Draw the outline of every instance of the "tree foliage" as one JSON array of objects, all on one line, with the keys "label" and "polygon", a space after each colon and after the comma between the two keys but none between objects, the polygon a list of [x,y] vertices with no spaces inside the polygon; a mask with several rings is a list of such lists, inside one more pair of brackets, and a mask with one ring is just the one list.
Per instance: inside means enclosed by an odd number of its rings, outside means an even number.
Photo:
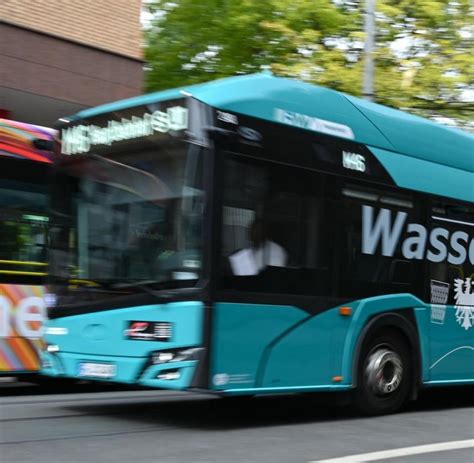
[{"label": "tree foliage", "polygon": [[[152,0],[147,5],[154,18],[146,33],[146,58],[150,68],[147,77],[147,90],[156,90],[211,80],[225,76],[255,72],[267,68],[279,75],[294,77],[360,96],[362,87],[364,35],[363,28],[363,0],[176,0],[172,2]],[[377,0],[377,15],[375,94],[378,102],[420,113],[426,116],[444,116],[464,125],[472,117],[473,101],[467,101],[474,82],[474,54],[472,48],[474,33],[472,22],[473,7],[469,0]]]}]

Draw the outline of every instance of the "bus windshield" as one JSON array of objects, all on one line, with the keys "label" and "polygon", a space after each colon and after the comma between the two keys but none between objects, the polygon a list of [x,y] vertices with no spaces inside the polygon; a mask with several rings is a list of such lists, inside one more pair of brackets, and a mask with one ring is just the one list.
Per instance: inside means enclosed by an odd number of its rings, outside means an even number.
[{"label": "bus windshield", "polygon": [[9,282],[16,282],[27,277],[33,278],[39,276],[43,276],[46,268],[46,250],[45,246],[46,230],[48,219],[46,215],[46,187],[37,183],[23,182],[16,179],[1,177],[0,183],[0,281]]},{"label": "bus windshield", "polygon": [[173,140],[165,145],[130,149],[109,157],[94,155],[74,158],[72,162],[59,168],[53,189],[52,210],[50,273],[53,278],[109,284],[115,287],[167,282],[179,280],[196,280],[200,276],[202,257],[202,239],[201,228],[203,204],[201,149],[180,140]]}]

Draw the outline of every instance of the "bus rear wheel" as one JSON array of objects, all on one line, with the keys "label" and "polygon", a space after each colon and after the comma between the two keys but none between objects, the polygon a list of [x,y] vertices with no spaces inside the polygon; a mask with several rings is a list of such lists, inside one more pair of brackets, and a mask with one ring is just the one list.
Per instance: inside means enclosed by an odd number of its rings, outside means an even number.
[{"label": "bus rear wheel", "polygon": [[354,393],[354,405],[359,412],[366,415],[377,415],[393,413],[400,409],[409,397],[413,375],[413,366],[408,345],[402,336],[395,332],[386,331],[372,337],[364,344],[361,354],[357,372],[357,387]]}]

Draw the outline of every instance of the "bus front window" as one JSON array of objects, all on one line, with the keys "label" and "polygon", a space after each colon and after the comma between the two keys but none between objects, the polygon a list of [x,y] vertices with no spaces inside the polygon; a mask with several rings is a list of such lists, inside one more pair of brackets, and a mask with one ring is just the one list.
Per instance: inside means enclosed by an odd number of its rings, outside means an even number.
[{"label": "bus front window", "polygon": [[[0,283],[39,283],[38,277],[44,276],[46,269],[46,229],[48,222],[46,215],[46,204],[47,200],[46,187],[37,179],[35,183],[23,182],[13,178],[0,179]],[[35,166],[39,172],[39,167]]]},{"label": "bus front window", "polygon": [[54,217],[52,239],[51,272],[53,277],[100,282],[105,281],[116,285],[132,283],[162,283],[185,279],[194,280],[200,277],[202,257],[201,227],[203,203],[201,150],[180,140],[154,150],[146,149],[124,153],[108,158],[97,156],[85,157],[62,168],[57,178],[53,200]]}]

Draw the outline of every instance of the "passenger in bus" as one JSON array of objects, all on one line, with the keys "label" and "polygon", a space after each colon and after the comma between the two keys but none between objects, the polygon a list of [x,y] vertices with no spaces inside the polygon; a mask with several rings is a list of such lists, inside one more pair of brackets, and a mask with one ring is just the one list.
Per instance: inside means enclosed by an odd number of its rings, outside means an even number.
[{"label": "passenger in bus", "polygon": [[266,223],[261,219],[255,219],[252,223],[249,229],[249,238],[251,243],[251,247],[242,249],[229,256],[229,261],[233,274],[239,276],[249,276],[258,274],[268,266],[283,267],[287,266],[287,253],[284,248],[270,239]]}]

